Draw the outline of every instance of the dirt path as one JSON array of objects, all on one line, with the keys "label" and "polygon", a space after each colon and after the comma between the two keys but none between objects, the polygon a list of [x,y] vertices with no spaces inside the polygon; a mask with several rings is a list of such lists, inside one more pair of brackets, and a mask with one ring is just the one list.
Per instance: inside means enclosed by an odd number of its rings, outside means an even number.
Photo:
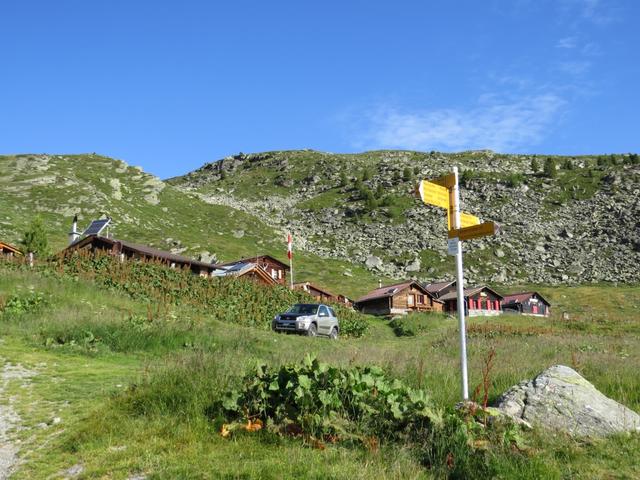
[{"label": "dirt path", "polygon": [[[9,382],[16,380],[26,380],[36,374],[35,372],[25,369],[20,365],[14,365],[7,363],[3,365],[0,377],[0,480],[5,480],[9,477],[18,462],[18,449],[16,445],[12,440],[11,432],[15,429],[20,427],[21,418],[13,407],[14,399],[8,396],[6,392]],[[4,363],[1,358],[0,362]]]}]

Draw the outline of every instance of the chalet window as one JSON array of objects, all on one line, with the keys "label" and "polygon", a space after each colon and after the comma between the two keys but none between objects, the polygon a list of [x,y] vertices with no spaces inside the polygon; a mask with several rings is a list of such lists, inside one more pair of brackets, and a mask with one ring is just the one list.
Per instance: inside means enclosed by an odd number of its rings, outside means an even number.
[{"label": "chalet window", "polygon": [[424,295],[418,295],[417,298],[418,304],[424,304]]},{"label": "chalet window", "polygon": [[271,270],[271,275],[273,279],[277,279],[277,274],[276,270],[271,269],[273,270]]},{"label": "chalet window", "polygon": [[408,307],[409,306],[413,306],[414,304],[414,295],[408,295],[407,300]]},{"label": "chalet window", "polygon": [[282,279],[283,277],[283,272],[280,268],[278,271],[278,279]]},{"label": "chalet window", "polygon": [[497,300],[495,302],[495,310],[500,310],[500,302],[501,301]]}]

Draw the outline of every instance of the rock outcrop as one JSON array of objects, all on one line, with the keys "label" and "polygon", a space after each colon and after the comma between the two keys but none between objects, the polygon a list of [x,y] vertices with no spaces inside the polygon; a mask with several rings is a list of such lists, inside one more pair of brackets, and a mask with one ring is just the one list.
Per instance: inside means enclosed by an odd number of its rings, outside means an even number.
[{"label": "rock outcrop", "polygon": [[599,437],[617,433],[635,431],[640,432],[640,416],[623,405],[605,396],[583,377],[570,367],[559,365],[548,368],[532,380],[522,382],[512,387],[498,399],[496,406],[501,412],[518,421],[523,420],[532,425],[565,432],[573,436],[581,437],[585,436]]}]

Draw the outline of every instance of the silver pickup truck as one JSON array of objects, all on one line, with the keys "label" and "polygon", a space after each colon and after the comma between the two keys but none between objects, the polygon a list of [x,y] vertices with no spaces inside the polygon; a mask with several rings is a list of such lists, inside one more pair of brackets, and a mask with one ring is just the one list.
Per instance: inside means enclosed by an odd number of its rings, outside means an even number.
[{"label": "silver pickup truck", "polygon": [[286,312],[275,316],[272,322],[272,329],[277,332],[289,332],[302,334],[313,337],[319,335],[327,336],[332,339],[337,339],[339,334],[339,322],[332,308],[323,304],[295,304]]}]

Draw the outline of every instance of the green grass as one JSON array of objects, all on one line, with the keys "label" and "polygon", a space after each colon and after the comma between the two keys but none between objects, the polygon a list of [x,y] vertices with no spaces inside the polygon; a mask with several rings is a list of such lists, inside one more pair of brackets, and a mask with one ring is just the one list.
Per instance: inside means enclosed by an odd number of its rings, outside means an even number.
[{"label": "green grass", "polygon": [[545,199],[546,204],[559,205],[572,201],[587,200],[593,197],[600,188],[601,182],[607,172],[592,168],[582,168],[584,169],[564,170],[560,170],[557,179],[553,182],[555,187]]},{"label": "green grass", "polygon": [[[84,478],[123,478],[144,472],[152,478],[208,477],[251,478],[432,478],[413,449],[397,444],[385,444],[378,450],[337,445],[318,450],[298,440],[262,434],[243,434],[230,440],[222,438],[204,413],[205,408],[241,378],[259,358],[274,366],[300,361],[308,352],[335,366],[376,365],[413,388],[427,388],[438,406],[450,406],[459,399],[457,321],[423,314],[406,318],[418,332],[412,337],[397,337],[387,320],[374,320],[367,335],[361,339],[342,339],[336,342],[282,335],[226,322],[184,307],[170,311],[174,326],[162,324],[157,333],[140,335],[138,343],[128,321],[129,315],[147,315],[147,304],[130,296],[69,279],[3,269],[0,278],[0,300],[19,292],[37,291],[49,299],[47,307],[0,320],[0,355],[4,362],[20,363],[38,373],[27,382],[11,381],[7,387],[27,429],[15,432],[22,440],[21,454],[24,462],[15,478],[46,478],[81,463]],[[636,410],[640,410],[640,380],[636,373],[640,355],[638,339],[640,292],[639,286],[602,286],[549,288],[531,286],[553,301],[554,317],[546,319],[524,317],[470,318],[468,348],[471,391],[479,384],[483,362],[490,349],[496,350],[495,370],[491,373],[490,399],[494,399],[507,388],[557,362],[575,367],[602,392]],[[635,478],[638,474],[640,439],[637,435],[586,442],[534,432],[524,433],[525,453],[493,456],[487,461],[504,478],[602,478],[615,471],[613,478]],[[51,344],[45,340],[54,331],[64,331],[80,338],[86,330],[130,332],[128,344],[105,340],[98,349],[90,342]],[[571,313],[570,322],[560,322],[562,309]]]}]

